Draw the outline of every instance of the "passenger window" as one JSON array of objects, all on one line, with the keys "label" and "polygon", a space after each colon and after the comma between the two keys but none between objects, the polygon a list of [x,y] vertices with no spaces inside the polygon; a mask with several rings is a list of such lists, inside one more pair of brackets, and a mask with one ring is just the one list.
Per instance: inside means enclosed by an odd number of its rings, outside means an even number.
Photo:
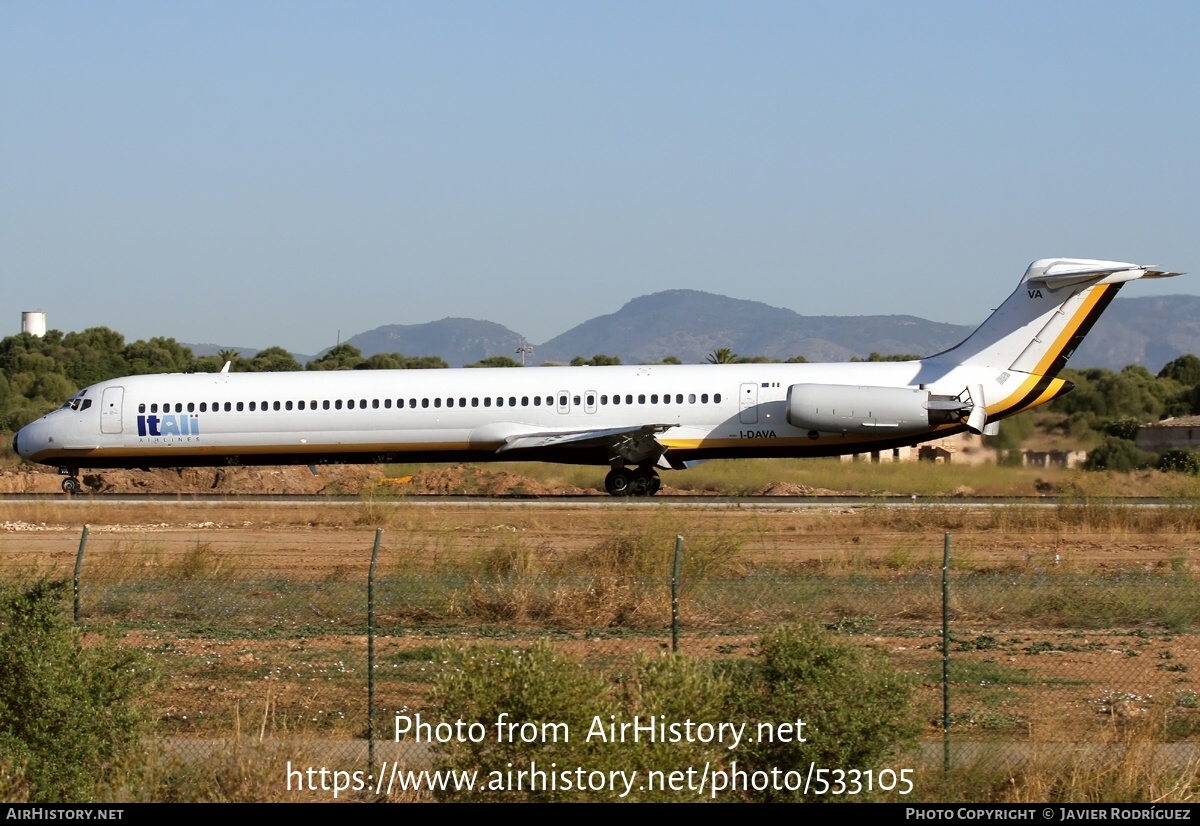
[{"label": "passenger window", "polygon": [[297,404],[297,408],[302,411],[306,409],[305,406],[305,402],[304,400],[300,400]]},{"label": "passenger window", "polygon": [[360,402],[360,409],[366,409],[367,407],[367,402],[365,399],[361,399]]},{"label": "passenger window", "polygon": [[389,398],[384,400],[384,405],[385,409],[391,409],[392,407],[392,400]]},{"label": "passenger window", "polygon": [[256,402],[252,401],[249,404],[249,410],[252,412],[256,411]]},{"label": "passenger window", "polygon": [[659,398],[657,394],[652,394],[650,398],[651,403],[653,404],[657,404],[658,402],[658,398]]},{"label": "passenger window", "polygon": [[719,404],[721,401],[721,394],[717,393],[713,395],[713,402]]},{"label": "passenger window", "polygon": [[195,404],[190,402],[187,405],[187,412],[192,413],[190,412],[195,412]]},{"label": "passenger window", "polygon": [[533,405],[536,406],[541,406],[541,398],[540,396],[536,396],[534,397],[533,398]]},{"label": "passenger window", "polygon": [[683,395],[681,394],[677,394],[676,397],[676,404],[682,404],[683,402]]},{"label": "passenger window", "polygon": [[645,394],[639,394],[638,397],[638,404],[645,404],[646,402],[646,398]]},{"label": "passenger window", "polygon": [[[278,411],[281,409],[281,404],[279,401],[275,401],[272,406],[273,410]],[[290,408],[290,401],[289,403],[289,410]]]},{"label": "passenger window", "polygon": [[581,404],[581,400],[580,396],[576,395],[573,398],[573,403],[575,406],[579,406]]},{"label": "passenger window", "polygon": [[473,408],[479,406],[479,401],[478,397],[473,397],[471,400],[471,405]]},{"label": "passenger window", "polygon": [[509,406],[516,406],[517,402],[516,397],[509,397],[508,402]]},{"label": "passenger window", "polygon": [[568,402],[568,398],[565,394],[559,397],[559,406],[563,407],[567,406]]},{"label": "passenger window", "polygon": [[453,409],[455,401],[453,397],[449,397],[446,401],[446,406]]},{"label": "passenger window", "polygon": [[322,404],[322,408],[325,410],[329,410],[330,408],[330,401],[328,400],[323,400]]},{"label": "passenger window", "polygon": [[244,403],[240,401],[236,403],[236,408],[237,412],[243,412],[244,408]]},{"label": "passenger window", "polygon": [[289,411],[293,410],[293,402],[289,400],[290,401],[286,401],[285,405],[285,409]]},{"label": "passenger window", "polygon": [[701,403],[707,404],[709,400],[708,394],[705,393],[700,396]]},{"label": "passenger window", "polygon": [[339,399],[334,401],[334,408],[339,410],[342,409],[343,404],[343,400]]},{"label": "passenger window", "polygon": [[504,405],[504,398],[502,397],[497,397],[496,400],[496,406],[499,407],[503,407]]},{"label": "passenger window", "polygon": [[140,403],[138,407],[138,412],[144,414],[146,411],[146,406],[144,403]]},{"label": "passenger window", "polygon": [[435,398],[434,401],[434,407],[439,409],[442,405],[442,400],[439,398]]},{"label": "passenger window", "polygon": [[491,397],[484,397],[483,402],[485,408],[487,407],[491,407]]},{"label": "passenger window", "polygon": [[199,412],[206,412],[207,408],[207,403],[200,403],[199,408]]},{"label": "passenger window", "polygon": [[625,398],[625,402],[628,406],[628,404],[633,404],[633,398],[632,394],[626,394]]},{"label": "passenger window", "polygon": [[586,401],[586,405],[590,407],[596,405],[595,397],[594,395],[588,395]]},{"label": "passenger window", "polygon": [[428,408],[429,406],[429,399],[424,397],[421,401],[421,407],[424,408]]},{"label": "passenger window", "polygon": [[621,398],[619,394],[614,394],[612,398],[612,403],[615,405],[621,405]]},{"label": "passenger window", "polygon": [[183,407],[182,403],[175,403],[175,413],[179,413],[183,412]]},{"label": "passenger window", "polygon": [[[373,409],[377,409],[380,407],[380,403],[378,399],[373,399],[372,402],[372,407]],[[390,407],[390,403],[389,401],[389,405]]]},{"label": "passenger window", "polygon": [[691,405],[692,404],[696,403],[696,395],[693,393],[688,395],[688,401]]},{"label": "passenger window", "polygon": [[347,408],[350,409],[354,409],[355,407],[355,400],[351,399],[347,400]]}]

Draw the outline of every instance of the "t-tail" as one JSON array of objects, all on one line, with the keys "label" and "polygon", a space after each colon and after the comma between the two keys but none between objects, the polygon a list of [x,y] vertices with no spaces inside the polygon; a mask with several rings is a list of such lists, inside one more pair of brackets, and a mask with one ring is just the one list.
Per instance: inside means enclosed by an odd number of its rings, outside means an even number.
[{"label": "t-tail", "polygon": [[991,422],[1052,399],[1070,390],[1070,382],[1055,378],[1123,285],[1135,279],[1169,277],[1181,274],[1133,263],[1089,259],[1053,258],[1034,261],[1028,268],[1013,294],[968,338],[955,347],[931,357],[928,361],[997,370],[992,380],[1003,388],[993,386],[986,401],[987,420]]}]

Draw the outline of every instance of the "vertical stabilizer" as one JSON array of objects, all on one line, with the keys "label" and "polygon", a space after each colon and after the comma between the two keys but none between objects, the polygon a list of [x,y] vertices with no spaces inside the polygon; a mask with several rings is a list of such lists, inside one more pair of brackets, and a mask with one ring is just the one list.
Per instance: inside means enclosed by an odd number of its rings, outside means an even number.
[{"label": "vertical stabilizer", "polygon": [[960,344],[931,358],[969,365],[1016,371],[1041,376],[1054,376],[1059,372],[1125,282],[1146,277],[1167,277],[1179,274],[1130,263],[1088,259],[1056,258],[1037,260],[1030,265],[1014,292],[982,325]]}]

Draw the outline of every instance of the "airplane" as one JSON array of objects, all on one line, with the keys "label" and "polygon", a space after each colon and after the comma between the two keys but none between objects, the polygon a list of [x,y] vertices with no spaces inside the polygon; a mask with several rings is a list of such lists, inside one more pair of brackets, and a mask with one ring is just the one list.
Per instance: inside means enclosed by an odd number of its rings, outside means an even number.
[{"label": "airplane", "polygon": [[936,355],[913,361],[816,364],[775,363],[253,373],[216,373],[137,375],[100,382],[75,393],[64,405],[19,430],[13,449],[26,460],[58,467],[67,494],[80,491],[79,469],[241,465],[307,465],[316,473],[317,464],[522,460],[609,466],[604,488],[614,496],[648,496],[660,490],[659,469],[682,469],[697,461],[726,458],[817,457],[890,450],[962,432],[995,435],[1001,419],[1053,400],[1073,387],[1057,375],[1121,287],[1128,281],[1179,275],[1149,266],[1094,259],[1056,258],[1033,261],[1010,297],[961,343]]}]

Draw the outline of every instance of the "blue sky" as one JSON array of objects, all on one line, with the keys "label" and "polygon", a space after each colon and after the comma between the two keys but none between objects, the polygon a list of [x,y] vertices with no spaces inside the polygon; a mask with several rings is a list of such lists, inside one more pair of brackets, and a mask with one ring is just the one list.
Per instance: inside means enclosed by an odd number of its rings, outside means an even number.
[{"label": "blue sky", "polygon": [[[337,339],[389,323],[414,324],[454,315],[497,321],[539,343],[642,294],[685,287],[767,302],[811,315],[910,314],[961,324],[977,323],[1006,297],[1031,259],[1056,255],[1114,258],[1197,272],[1200,7],[1193,3],[435,2],[0,3],[0,278],[6,310],[0,333],[16,332],[22,310],[45,309],[51,327],[68,330],[106,324],[132,339],[166,334],[185,341],[315,352]],[[1200,291],[1200,276],[1130,286],[1123,296]]]}]

